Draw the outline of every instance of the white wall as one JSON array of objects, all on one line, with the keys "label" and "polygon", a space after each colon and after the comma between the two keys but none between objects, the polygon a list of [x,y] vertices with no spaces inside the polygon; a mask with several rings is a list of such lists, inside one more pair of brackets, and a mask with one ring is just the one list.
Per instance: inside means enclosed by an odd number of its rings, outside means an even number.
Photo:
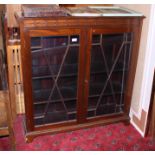
[{"label": "white wall", "polygon": [[[155,4],[153,5],[151,5],[151,9],[150,20],[149,24],[148,35],[147,46],[145,59],[144,64],[145,64],[144,68],[143,79],[142,88],[141,101],[142,109],[144,109],[147,113],[149,110],[150,100],[151,96],[152,86],[153,78],[155,67]],[[145,128],[146,130],[147,120],[146,118],[145,124]]]},{"label": "white wall", "polygon": [[14,14],[16,11],[21,11],[21,4],[7,4],[6,7],[7,15],[8,23],[8,27],[18,26],[16,25],[18,25],[16,20]]}]

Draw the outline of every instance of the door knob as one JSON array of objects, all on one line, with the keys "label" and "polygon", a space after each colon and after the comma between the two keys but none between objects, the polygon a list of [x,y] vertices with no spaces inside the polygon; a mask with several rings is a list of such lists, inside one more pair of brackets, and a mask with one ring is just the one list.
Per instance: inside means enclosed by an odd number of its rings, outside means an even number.
[{"label": "door knob", "polygon": [[85,83],[88,84],[88,80],[85,79]]}]

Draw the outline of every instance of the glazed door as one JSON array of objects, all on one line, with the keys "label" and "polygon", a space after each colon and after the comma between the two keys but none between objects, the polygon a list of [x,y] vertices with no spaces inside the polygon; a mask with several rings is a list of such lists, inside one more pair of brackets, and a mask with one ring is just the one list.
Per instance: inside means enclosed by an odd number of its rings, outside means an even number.
[{"label": "glazed door", "polygon": [[32,102],[31,108],[33,109],[32,114],[32,122],[34,127],[35,127],[58,123],[58,124],[63,123],[69,121],[75,121],[76,123],[77,117],[77,104],[79,101],[77,96],[78,94],[78,88],[79,66],[79,62],[80,50],[82,53],[81,44],[80,46],[81,40],[81,31],[78,29],[68,30],[64,30],[44,31],[34,30],[29,33],[30,45],[31,67],[31,71],[28,71],[31,73],[32,91]]},{"label": "glazed door", "polygon": [[87,118],[92,118],[97,116],[101,117],[115,114],[119,114],[124,112],[125,103],[124,102],[124,96],[126,88],[128,72],[129,68],[131,51],[132,47],[132,37],[133,39],[132,33],[124,32],[113,32],[115,33],[109,32],[110,33],[100,30],[95,30],[92,36],[91,42],[90,61],[89,85],[88,99]]}]

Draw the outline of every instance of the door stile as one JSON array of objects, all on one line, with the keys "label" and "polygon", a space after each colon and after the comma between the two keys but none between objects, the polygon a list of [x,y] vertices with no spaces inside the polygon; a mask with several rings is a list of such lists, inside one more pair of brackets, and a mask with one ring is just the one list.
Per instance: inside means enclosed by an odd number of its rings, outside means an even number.
[{"label": "door stile", "polygon": [[142,26],[143,21],[141,21],[140,20],[139,25],[140,26],[132,28],[132,30],[131,30],[133,34],[133,43],[131,51],[132,51],[130,58],[131,62],[130,60],[129,70],[127,78],[127,82],[126,93],[124,101],[126,103],[124,108],[124,112],[128,115],[130,111],[130,108],[132,96],[134,83],[136,71],[138,58],[138,54],[140,41],[141,36]]},{"label": "door stile", "polygon": [[84,87],[83,104],[84,102],[83,109],[84,120],[86,123],[87,117],[88,101],[89,91],[90,75],[90,71],[91,55],[91,51],[92,35],[92,29],[87,29],[87,40],[86,38],[87,42],[86,45],[87,45],[85,49],[85,65],[84,80]]},{"label": "door stile", "polygon": [[30,51],[30,37],[28,31],[29,30],[25,30],[23,34],[22,33],[21,37],[22,35],[21,40],[23,46],[21,48],[21,59],[22,65],[24,68],[23,70],[22,68],[23,76],[23,86],[24,96],[25,108],[25,112],[26,118],[25,116],[26,121],[26,125],[27,131],[33,131],[34,129],[33,112],[33,106],[32,89],[32,73],[31,68],[32,64],[31,60],[32,60]]},{"label": "door stile", "polygon": [[80,49],[79,56],[79,69],[78,76],[79,74],[78,79],[78,92],[77,99],[78,97],[77,106],[77,122],[80,123],[84,123],[86,119],[87,102],[86,101],[88,96],[86,96],[85,91],[86,91],[85,86],[85,73],[87,74],[89,74],[85,72],[89,72],[89,67],[87,65],[88,61],[87,63],[86,58],[88,54],[89,38],[88,36],[87,38],[88,33],[88,29],[87,28],[83,28],[81,31]]}]

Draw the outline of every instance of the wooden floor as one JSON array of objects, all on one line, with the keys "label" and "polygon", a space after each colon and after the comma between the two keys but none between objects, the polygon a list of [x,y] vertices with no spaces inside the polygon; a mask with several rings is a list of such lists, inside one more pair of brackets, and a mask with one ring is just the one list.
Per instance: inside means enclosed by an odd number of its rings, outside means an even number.
[{"label": "wooden floor", "polygon": [[10,105],[9,95],[9,91],[0,91],[0,137],[3,136],[9,136],[9,138],[11,146],[11,150],[15,150],[15,140],[13,128],[13,123],[11,110]]},{"label": "wooden floor", "polygon": [[5,91],[0,91],[0,136],[3,136],[8,135],[7,119],[6,107],[5,105],[6,101],[5,103],[6,93],[3,92]]}]

